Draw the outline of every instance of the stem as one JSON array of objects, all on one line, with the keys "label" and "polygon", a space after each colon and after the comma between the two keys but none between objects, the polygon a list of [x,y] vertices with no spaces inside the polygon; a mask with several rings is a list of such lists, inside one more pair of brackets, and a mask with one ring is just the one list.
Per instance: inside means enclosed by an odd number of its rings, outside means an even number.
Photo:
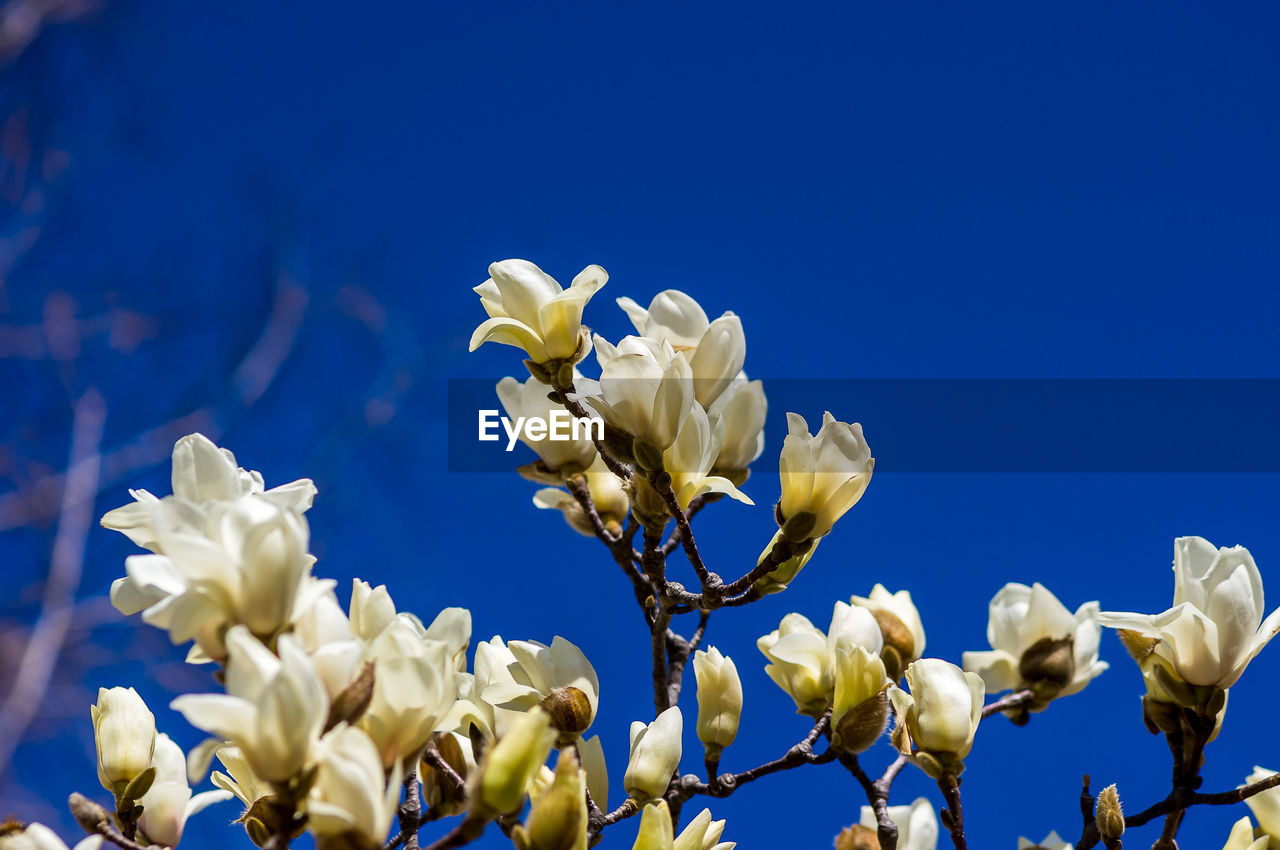
[{"label": "stem", "polygon": [[710,572],[705,565],[698,550],[687,514],[681,507],[671,485],[670,476],[663,470],[659,469],[650,475],[650,482],[663,500],[669,514],[675,519],[676,527],[672,534],[673,538],[678,540],[695,572],[705,595],[720,584],[719,578]]},{"label": "stem", "polygon": [[946,802],[949,816],[949,828],[955,850],[966,850],[967,846],[964,830],[962,805],[959,778],[951,774],[947,774],[938,779],[938,786],[942,793]]},{"label": "stem", "polygon": [[[578,419],[592,419],[591,415],[586,411],[578,401],[570,398],[569,394],[575,390],[571,381],[566,387],[553,386],[553,392],[556,396],[556,400]],[[593,436],[592,440],[600,456],[608,468],[619,478],[625,482],[631,480],[631,470],[611,456],[601,441]],[[588,433],[592,432],[589,427]]]},{"label": "stem", "polygon": [[[402,836],[405,836],[404,843],[405,850],[418,850],[418,842],[417,829],[420,823],[421,805],[418,789],[418,776],[416,768],[408,774],[404,781],[405,797],[399,809],[398,820]],[[439,762],[443,762],[444,758],[439,758]]]},{"label": "stem", "polygon": [[1033,697],[1031,690],[1025,690],[1009,694],[985,706],[981,715],[983,719],[1004,711],[1020,707],[1030,702]]},{"label": "stem", "polygon": [[794,745],[781,757],[748,770],[737,773],[714,774],[714,767],[718,762],[707,762],[708,782],[697,781],[695,777],[683,777],[678,783],[674,794],[670,795],[669,802],[676,800],[682,802],[692,796],[700,794],[720,798],[728,797],[740,787],[768,775],[808,764],[825,764],[836,760],[838,753],[830,748],[820,754],[814,754],[813,746],[828,730],[830,715],[829,711],[816,721],[806,738]]},{"label": "stem", "polygon": [[447,850],[468,844],[478,839],[482,834],[488,823],[485,819],[474,817],[469,813],[463,820],[448,833],[425,848],[425,850]]}]

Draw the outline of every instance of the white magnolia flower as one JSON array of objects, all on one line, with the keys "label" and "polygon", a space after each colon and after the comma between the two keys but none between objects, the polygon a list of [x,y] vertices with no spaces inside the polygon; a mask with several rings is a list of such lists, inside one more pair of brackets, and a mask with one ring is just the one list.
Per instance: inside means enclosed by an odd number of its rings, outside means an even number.
[{"label": "white magnolia flower", "polygon": [[[1244,800],[1257,820],[1260,829],[1276,842],[1280,842],[1280,788],[1273,788],[1254,795]],[[1253,772],[1244,780],[1247,786],[1271,777],[1277,772],[1256,765]]]},{"label": "white magnolia flower", "polygon": [[981,674],[989,693],[1030,688],[1036,696],[1029,708],[1033,711],[1043,710],[1052,699],[1077,693],[1109,666],[1098,659],[1100,632],[1097,601],[1085,603],[1073,614],[1049,591],[1037,582],[1032,587],[1010,581],[999,591],[990,603],[987,636],[993,650],[963,653],[963,668]]},{"label": "white magnolia flower", "polygon": [[[549,399],[547,385],[531,377],[522,383],[511,377],[505,377],[497,385],[497,394],[508,416],[513,422],[520,419],[540,419],[554,425],[557,419],[566,423],[559,428],[571,437],[575,434],[572,423],[573,417],[563,406]],[[577,432],[580,439],[552,439],[550,433],[544,434],[538,439],[531,438],[528,431],[522,428],[519,433],[519,440],[535,451],[550,471],[587,469],[595,459],[597,453],[589,431],[579,425]]]},{"label": "white magnolia flower", "polygon": [[829,652],[826,635],[801,614],[789,612],[782,620],[778,629],[758,639],[757,646],[770,662],[765,669],[770,678],[795,701],[798,713],[819,716],[826,708],[829,688],[834,686],[828,677]]},{"label": "white magnolia flower", "polygon": [[[935,850],[939,835],[936,813],[927,798],[919,797],[908,806],[889,806],[888,813],[890,818],[898,828],[898,850]],[[862,806],[860,812],[860,826],[875,831],[878,824],[873,808],[869,806]]]},{"label": "white magnolia flower", "polygon": [[738,501],[749,505],[754,503],[728,479],[711,473],[723,440],[724,420],[718,419],[713,424],[700,404],[695,401],[675,440],[663,454],[664,467],[672,479],[671,486],[681,507],[687,509],[693,499],[707,493],[723,493]]},{"label": "white magnolia flower", "polygon": [[399,801],[402,775],[400,763],[394,764],[385,779],[381,756],[375,744],[363,730],[340,723],[321,739],[315,750],[317,773],[306,800],[307,829],[317,836],[334,836],[352,832],[360,835],[372,845],[381,844],[386,838]]},{"label": "white magnolia flower", "polygon": [[648,446],[658,455],[674,442],[694,402],[693,376],[688,362],[676,353],[669,344],[633,336],[625,338],[615,347],[596,334],[595,343],[601,375],[598,385],[585,385],[585,402],[596,410],[609,426]]},{"label": "white magnolia flower", "polygon": [[[1271,837],[1265,834],[1255,840],[1253,825],[1246,815],[1234,823],[1223,850],[1268,850]],[[1067,845],[1067,850],[1071,850],[1070,845]]]},{"label": "white magnolia flower", "polygon": [[173,847],[180,842],[187,818],[214,803],[229,799],[234,795],[226,790],[207,791],[194,796],[187,780],[186,758],[181,748],[162,732],[156,736],[152,765],[157,771],[150,789],[137,801],[144,807],[138,826],[150,843]]},{"label": "white magnolia flower", "polygon": [[707,315],[694,299],[678,290],[667,290],[655,296],[647,311],[630,298],[618,298],[617,303],[626,312],[640,335],[651,340],[667,343],[690,363],[696,387],[696,398],[705,407],[709,407],[741,371],[745,358],[746,343],[740,319],[730,311],[714,321],[708,321]]},{"label": "white magnolia flower", "polygon": [[[622,481],[608,468],[603,459],[597,456],[589,467],[582,473],[586,481],[591,500],[604,525],[619,534],[630,510],[630,500]],[[587,537],[595,537],[595,531],[576,498],[561,489],[550,487],[538,490],[533,497],[534,506],[543,509],[556,509],[561,511],[571,528]]]},{"label": "white magnolia flower", "polygon": [[315,594],[299,593],[300,597],[309,596],[311,600],[292,619],[293,633],[309,656],[331,699],[336,696],[347,686],[358,671],[357,664],[364,649],[363,643],[353,636],[347,615],[343,611],[330,584],[314,579],[308,580],[324,587],[315,589]]},{"label": "white magnolia flower", "polygon": [[513,259],[490,264],[490,278],[474,289],[490,318],[481,324],[472,335],[469,348],[472,352],[485,342],[493,341],[523,349],[534,362],[540,364],[556,360],[578,361],[590,351],[590,339],[584,332],[581,324],[583,309],[592,296],[607,282],[608,274],[598,265],[588,266],[574,278],[567,290],[534,264],[525,260]]},{"label": "white magnolia flower", "polygon": [[631,724],[629,761],[624,777],[624,787],[631,797],[641,801],[661,797],[666,791],[671,779],[678,767],[681,755],[683,725],[681,712],[676,705],[661,712],[656,719],[648,724],[636,720]]},{"label": "white magnolia flower", "polygon": [[509,709],[522,709],[541,704],[550,716],[553,727],[560,731],[565,742],[570,742],[589,727],[595,718],[599,702],[599,682],[596,672],[584,654],[577,646],[560,636],[555,636],[550,646],[534,641],[509,641],[506,646],[517,662],[507,668],[511,679],[501,678],[489,681],[480,693],[481,699],[493,706]]},{"label": "white magnolia flower", "polygon": [[757,646],[771,663],[766,668],[766,673],[796,702],[798,713],[819,717],[834,697],[837,650],[848,653],[855,647],[861,647],[872,654],[879,654],[882,647],[882,637],[874,616],[864,609],[837,602],[834,607],[831,623],[827,634],[816,628],[808,619],[797,613],[789,613],[783,618],[778,629],[758,639]]},{"label": "white magnolia flower", "polygon": [[272,794],[274,790],[269,782],[264,781],[254,774],[241,750],[234,746],[223,746],[218,749],[216,754],[218,759],[226,769],[226,773],[214,770],[210,778],[214,785],[234,795],[243,805],[246,813],[256,801]]},{"label": "white magnolia flower", "polygon": [[371,642],[389,625],[398,618],[396,608],[385,585],[380,585],[375,588],[360,579],[354,579],[349,614],[349,626],[353,635],[366,643]]},{"label": "white magnolia flower", "polygon": [[830,412],[825,412],[821,429],[816,436],[810,434],[805,419],[797,414],[787,413],[789,431],[780,456],[781,496],[777,511],[784,533],[794,541],[817,538],[829,532],[834,523],[861,498],[872,476],[874,461],[859,424],[838,422]]},{"label": "white magnolia flower", "polygon": [[301,479],[267,490],[260,472],[239,468],[230,450],[218,447],[206,437],[198,433],[185,436],[176,442],[172,455],[172,496],[161,499],[145,490],[130,490],[136,502],[108,512],[101,520],[103,527],[123,533],[139,546],[157,553],[162,552],[156,537],[153,521],[154,506],[163,501],[181,501],[192,507],[208,508],[215,503],[230,503],[248,495],[259,495],[283,509],[302,513],[310,508],[317,490],[310,479]]},{"label": "white magnolia flower", "polygon": [[498,814],[514,813],[522,807],[528,790],[543,766],[556,739],[556,731],[551,728],[549,715],[536,706],[515,720],[503,737],[487,749],[472,784],[472,797],[475,802]]},{"label": "white magnolia flower", "polygon": [[284,508],[262,495],[246,495],[231,503],[212,503],[203,509],[176,498],[155,503],[153,511],[154,532],[160,554],[131,556],[126,561],[127,577],[112,584],[112,602],[125,615],[143,611],[143,621],[167,630],[174,644],[193,639],[208,658],[222,659],[226,650],[221,637],[229,625],[242,623],[264,640],[279,632],[292,617],[314,560],[307,552],[309,534],[306,522],[296,511]]},{"label": "white magnolia flower", "polygon": [[511,722],[522,715],[528,703],[524,702],[511,709],[499,707],[493,703],[500,701],[505,702],[510,695],[527,693],[510,671],[518,668],[518,661],[499,635],[477,644],[472,674],[459,676],[460,682],[458,700],[442,723],[440,728],[454,730],[468,738],[470,726],[474,725],[488,742],[504,735]]},{"label": "white magnolia flower", "polygon": [[170,704],[193,725],[239,747],[254,775],[267,782],[283,782],[297,775],[305,765],[326,721],[330,700],[320,679],[294,635],[286,634],[278,637],[278,657],[252,636],[244,626],[235,626],[227,633],[228,663],[226,669],[226,694],[181,695]]},{"label": "white magnolia flower", "polygon": [[850,603],[871,611],[880,627],[883,638],[883,654],[890,677],[896,680],[900,678],[907,665],[922,657],[926,639],[921,618],[908,590],[903,590],[890,594],[882,584],[877,583],[872,589],[868,597],[853,596]]},{"label": "white magnolia flower", "polygon": [[705,809],[696,816],[678,836],[674,836],[669,807],[664,799],[645,805],[641,813],[640,825],[633,850],[734,850],[736,842],[723,842],[719,840],[723,832],[725,820],[713,821],[710,809]]},{"label": "white magnolia flower", "polygon": [[726,820],[713,821],[711,811],[704,808],[685,828],[674,840],[672,850],[733,850],[736,846],[736,842],[721,842],[720,838],[726,825]]},{"label": "white magnolia flower", "polygon": [[1261,576],[1248,550],[1240,546],[1218,549],[1199,536],[1175,539],[1174,568],[1176,584],[1172,609],[1155,615],[1120,612],[1102,612],[1097,619],[1104,626],[1127,630],[1158,641],[1153,652],[1170,665],[1177,677],[1193,686],[1227,689],[1236,683],[1248,664],[1280,629],[1280,608],[1265,618]]},{"label": "white magnolia flower", "polygon": [[588,739],[578,739],[577,748],[581,761],[581,767],[585,771],[587,787],[596,805],[605,811],[609,811],[608,803],[609,795],[609,781],[602,743],[598,735]]},{"label": "white magnolia flower", "polygon": [[717,648],[711,647],[706,651],[696,650],[692,661],[697,687],[696,693],[698,705],[697,736],[707,749],[708,753],[716,753],[733,742],[736,737],[743,705],[743,691],[739,675],[732,659],[722,655]]},{"label": "white magnolia flower", "polygon": [[1037,843],[1023,837],[1019,837],[1018,842],[1018,850],[1073,850],[1073,845],[1061,838],[1055,831],[1051,831],[1043,840]]},{"label": "white magnolia flower", "polygon": [[921,659],[910,665],[905,673],[910,693],[893,686],[889,691],[896,719],[894,743],[902,754],[913,755],[913,746],[919,750],[912,757],[934,779],[946,774],[959,775],[963,768],[963,758],[968,755],[982,714],[985,686],[980,676],[939,659]]},{"label": "white magnolia flower", "polygon": [[97,703],[91,707],[96,749],[98,778],[103,787],[115,793],[123,792],[125,786],[150,766],[156,737],[155,718],[141,697],[133,688],[114,687],[109,689],[99,688]]},{"label": "white magnolia flower", "polygon": [[744,374],[739,374],[706,411],[713,427],[722,426],[722,440],[713,467],[716,472],[741,483],[733,474],[743,472],[764,451],[764,429],[767,413],[767,404],[762,381],[748,381]]},{"label": "white magnolia flower", "polygon": [[[48,827],[39,823],[32,823],[19,831],[0,835],[0,850],[68,850],[68,846]],[[100,850],[104,840],[101,836],[94,835],[83,839],[74,846],[74,850]]]},{"label": "white magnolia flower", "polygon": [[420,626],[403,617],[396,617],[368,644],[360,663],[374,662],[374,689],[369,705],[356,724],[366,732],[378,748],[384,767],[390,769],[397,763],[415,760],[456,700],[455,662],[450,646],[443,641],[429,638]]}]

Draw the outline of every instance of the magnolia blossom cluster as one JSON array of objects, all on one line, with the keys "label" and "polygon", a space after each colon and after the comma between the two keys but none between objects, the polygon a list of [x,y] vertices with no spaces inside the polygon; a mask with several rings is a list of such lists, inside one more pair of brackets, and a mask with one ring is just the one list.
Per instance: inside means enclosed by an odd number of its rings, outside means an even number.
[{"label": "magnolia blossom cluster", "polygon": [[[605,422],[605,439],[553,439],[550,434],[520,437],[540,458],[520,473],[547,486],[533,497],[537,507],[561,509],[572,528],[589,536],[596,533],[579,500],[560,488],[584,487],[603,526],[617,534],[629,513],[647,526],[661,526],[669,516],[664,495],[653,487],[654,476],[662,472],[679,507],[687,509],[697,498],[726,496],[749,505],[753,501],[741,490],[753,461],[763,452],[767,403],[761,382],[745,374],[746,342],[740,318],[730,311],[714,319],[689,295],[674,289],[658,293],[646,308],[628,297],[616,300],[637,331],[614,344],[582,326],[583,307],[608,278],[598,266],[587,267],[567,289],[526,260],[507,260],[490,265],[490,278],[475,289],[490,318],[474,331],[470,348],[492,341],[522,348],[531,377],[523,382],[509,377],[498,383],[498,395],[509,416],[549,419],[568,404]],[[798,414],[788,414],[789,431],[779,462],[782,487],[776,518],[789,544],[812,544],[862,497],[875,465],[859,425],[839,422],[828,412],[816,436]],[[629,482],[611,473],[602,453],[640,473]],[[599,379],[584,377],[577,369],[594,348]],[[789,580],[800,567],[791,562]]]},{"label": "magnolia blossom cluster", "polygon": [[[579,647],[558,634],[549,643],[492,636],[473,645],[470,611],[445,607],[429,623],[396,606],[387,588],[354,579],[344,605],[336,581],[314,576],[307,519],[317,489],[307,478],[272,488],[201,434],[184,437],[173,447],[171,495],[131,491],[135,502],[107,513],[101,521],[148,552],[129,557],[110,594],[115,607],[167,632],[192,663],[210,665],[219,689],[176,697],[170,706],[209,737],[186,753],[155,725],[155,716],[133,688],[103,688],[91,710],[98,778],[114,801],[114,814],[82,798],[72,809],[91,835],[76,850],[98,850],[104,838],[123,847],[179,845],[190,817],[215,802],[238,800],[237,822],[258,847],[283,850],[305,830],[322,850],[378,850],[398,826],[405,844],[423,822],[455,816],[462,820],[437,846],[460,847],[495,822],[518,850],[588,850],[604,827],[635,815],[634,850],[733,850],[708,808],[680,828],[680,810],[694,793],[725,797],[750,780],[809,762],[841,761],[878,794],[856,761],[887,734],[899,768],[910,763],[936,781],[948,807],[939,815],[928,798],[888,806],[887,790],[835,839],[836,850],[873,850],[894,834],[898,850],[935,850],[943,827],[964,846],[955,799],[982,720],[1001,713],[1017,724],[1080,691],[1109,667],[1098,655],[1103,627],[1114,628],[1142,671],[1146,724],[1167,737],[1183,794],[1196,786],[1202,753],[1223,723],[1228,691],[1280,627],[1280,610],[1265,616],[1261,576],[1249,552],[1190,537],[1175,540],[1173,605],[1161,614],[1101,612],[1097,600],[1070,609],[1042,584],[1005,583],[988,604],[987,648],[963,653],[960,665],[927,655],[924,623],[910,593],[875,584],[868,594],[835,602],[825,630],[794,611],[756,642],[767,676],[790,697],[812,731],[781,759],[741,773],[716,773],[744,720],[744,687],[735,659],[702,640],[711,610],[783,592],[868,487],[875,463],[860,427],[826,413],[816,435],[801,416],[788,412],[770,540],[742,580],[730,583],[702,569],[700,595],[667,581],[660,561],[681,544],[698,567],[690,522],[696,508],[724,495],[745,504],[749,467],[763,452],[767,404],[761,382],[746,377],[743,323],[730,311],[713,319],[687,294],[667,289],[644,307],[628,298],[617,299],[636,332],[614,343],[583,326],[584,309],[609,276],[598,265],[585,268],[566,289],[529,261],[509,260],[492,264],[489,279],[475,289],[489,318],[473,332],[471,348],[493,341],[523,350],[528,379],[503,378],[496,394],[511,418],[600,417],[606,427],[561,439],[524,429],[518,436],[539,456],[519,472],[540,485],[534,505],[561,511],[573,530],[604,541],[635,582],[655,655],[655,708],[630,724],[621,792],[612,789],[597,724],[603,690],[598,672]],[[1232,827],[1224,850],[1280,848],[1280,781],[1256,767],[1246,801],[1253,812]],[[681,772],[686,731],[675,664],[692,666],[704,780]],[[41,824],[0,826],[0,850],[67,850],[62,840]],[[1126,824],[1115,785],[1098,797],[1094,839],[1117,848]],[[701,611],[701,626],[688,641],[669,626],[674,614]],[[1018,850],[1072,850],[1052,831],[1040,842],[1019,838]],[[592,351],[600,373],[595,380],[580,372]],[[211,770],[213,790],[193,791]],[[673,518],[677,529],[664,545],[661,534]],[[644,552],[631,548],[641,526]]]}]

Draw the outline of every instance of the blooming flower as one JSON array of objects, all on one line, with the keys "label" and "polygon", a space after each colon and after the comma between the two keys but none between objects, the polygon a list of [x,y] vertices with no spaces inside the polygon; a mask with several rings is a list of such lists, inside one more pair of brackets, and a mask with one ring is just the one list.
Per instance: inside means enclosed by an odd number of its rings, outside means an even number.
[{"label": "blooming flower", "polygon": [[982,676],[988,692],[1029,689],[1036,695],[1029,707],[1032,711],[1044,710],[1052,699],[1076,693],[1107,668],[1107,664],[1098,660],[1098,648],[1101,629],[1097,622],[1098,604],[1092,601],[1081,605],[1073,615],[1052,593],[1038,583],[1030,587],[1010,581],[999,591],[990,603],[987,636],[993,650],[963,653],[963,667]]},{"label": "blooming flower", "polygon": [[134,688],[115,687],[110,689],[100,688],[97,702],[91,709],[96,748],[98,777],[103,787],[117,794],[121,793],[129,783],[150,766],[156,737],[155,718]]},{"label": "blooming flower", "polygon": [[677,290],[667,290],[655,296],[647,310],[629,298],[618,298],[617,303],[628,314],[639,335],[655,341],[667,343],[689,362],[695,384],[695,397],[705,407],[709,407],[741,371],[745,358],[745,338],[740,319],[731,312],[726,312],[716,320],[709,322],[706,314],[693,298]]},{"label": "blooming flower", "polygon": [[554,773],[544,767],[543,771],[550,774],[548,782],[542,783],[535,781],[530,789],[531,807],[525,823],[514,827],[512,837],[516,847],[526,850],[586,850],[588,835],[588,811],[586,799],[586,775],[571,750],[563,750],[559,755]]},{"label": "blooming flower", "polygon": [[808,619],[797,613],[785,615],[778,629],[758,639],[757,647],[772,663],[766,666],[766,672],[796,703],[798,713],[818,717],[834,698],[837,650],[851,652],[854,647],[861,647],[873,654],[879,654],[882,647],[882,637],[874,617],[866,610],[838,601],[834,607],[831,623],[827,634],[816,628]]},{"label": "blooming flower", "polygon": [[584,383],[584,401],[599,413],[608,426],[622,433],[644,447],[634,459],[644,467],[655,467],[663,451],[674,442],[692,407],[694,399],[693,377],[688,362],[677,354],[669,344],[634,336],[627,336],[615,347],[598,335],[595,339],[597,359],[601,368],[601,376],[597,384]]},{"label": "blooming flower", "polygon": [[471,338],[469,349],[474,352],[482,343],[492,341],[523,349],[532,361],[539,364],[560,360],[579,361],[589,353],[591,343],[581,324],[583,309],[592,296],[606,283],[608,276],[604,269],[595,265],[588,266],[574,278],[567,290],[534,264],[525,260],[513,259],[490,264],[490,278],[474,288],[489,318],[476,329]]},{"label": "blooming flower", "polygon": [[[48,827],[39,823],[31,823],[20,831],[0,834],[0,850],[68,850],[67,845]],[[75,845],[74,850],[100,850],[104,840],[102,836],[94,835],[83,839]]]},{"label": "blooming flower", "polygon": [[669,807],[664,799],[644,806],[642,812],[636,841],[633,845],[633,850],[734,850],[736,842],[719,842],[726,822],[722,820],[713,822],[710,810],[706,808],[690,822],[679,836],[674,836]]},{"label": "blooming flower", "polygon": [[748,381],[745,374],[738,374],[706,411],[714,429],[718,422],[723,430],[722,440],[712,468],[716,474],[724,476],[740,486],[744,481],[747,468],[764,450],[764,429],[767,413],[767,402],[761,380]]},{"label": "blooming flower", "polygon": [[[511,377],[505,377],[497,385],[497,395],[508,415],[513,421],[520,419],[539,419],[554,424],[558,415],[566,424],[561,428],[572,437],[574,432],[571,426],[572,416],[563,406],[549,398],[546,385],[531,377],[522,383]],[[596,450],[587,430],[579,427],[579,439],[552,439],[549,432],[536,439],[531,437],[526,429],[520,429],[519,438],[540,457],[548,470],[554,472],[564,469],[575,471],[588,468],[596,457]]]},{"label": "blooming flower", "polygon": [[226,790],[207,791],[194,796],[187,780],[186,758],[181,748],[164,733],[159,733],[156,738],[151,764],[157,771],[149,790],[137,801],[144,807],[138,826],[150,843],[172,847],[178,844],[182,836],[187,818],[208,806],[232,798],[232,793]]},{"label": "blooming flower", "polygon": [[[1270,842],[1270,836],[1264,834],[1256,839],[1254,837],[1254,829],[1249,819],[1247,815],[1234,823],[1223,850],[1268,850]],[[1067,850],[1070,850],[1070,845],[1067,845]]]},{"label": "blooming flower", "polygon": [[[1254,795],[1244,800],[1258,822],[1259,828],[1274,841],[1280,842],[1280,788],[1273,788]],[[1256,765],[1253,772],[1245,779],[1245,785],[1251,785],[1274,775],[1277,772]]]},{"label": "blooming flower", "polygon": [[1018,850],[1073,850],[1073,846],[1061,838],[1055,831],[1051,831],[1043,840],[1037,843],[1023,837],[1019,837],[1018,842]]},{"label": "blooming flower", "polygon": [[910,665],[905,673],[910,693],[893,686],[889,692],[896,719],[893,741],[900,752],[913,758],[928,775],[936,779],[945,774],[959,775],[964,769],[963,760],[969,753],[982,712],[985,688],[982,678],[976,673],[962,671],[959,667],[939,659],[921,659]]},{"label": "blooming flower", "polygon": [[[889,806],[887,810],[890,818],[898,828],[898,850],[935,850],[939,834],[936,813],[927,798],[919,797],[908,806]],[[862,806],[860,812],[859,826],[872,831],[877,830],[878,824],[873,808],[869,806]]]},{"label": "blooming flower", "polygon": [[877,583],[872,589],[868,597],[851,597],[851,604],[867,609],[873,614],[881,630],[883,641],[882,655],[889,677],[897,682],[907,665],[921,658],[925,645],[925,634],[919,612],[913,602],[909,591],[903,589],[891,595],[882,584]]},{"label": "blooming flower", "polygon": [[540,704],[549,715],[552,725],[561,733],[562,745],[571,742],[591,725],[599,707],[599,681],[595,671],[579,647],[557,635],[550,646],[534,641],[510,641],[507,646],[517,664],[507,666],[512,678],[489,682],[479,696],[492,705],[507,708],[524,708]]},{"label": "blooming flower", "polygon": [[687,509],[694,498],[709,493],[721,493],[746,504],[754,503],[728,479],[711,473],[712,467],[719,455],[724,433],[724,419],[717,419],[713,425],[700,403],[694,402],[675,440],[663,455],[664,467],[671,477],[673,490],[681,507]]},{"label": "blooming flower", "polygon": [[304,766],[327,718],[329,699],[323,685],[295,637],[286,633],[278,638],[278,657],[253,637],[243,625],[231,628],[226,637],[229,656],[226,672],[226,694],[191,694],[180,696],[170,704],[192,724],[239,747],[254,775],[267,782],[284,782],[297,775]]},{"label": "blooming flower", "polygon": [[678,706],[673,706],[660,713],[656,719],[648,724],[638,721],[631,723],[629,761],[624,777],[624,787],[631,797],[641,801],[661,797],[666,791],[672,777],[678,767],[681,754],[682,716]]},{"label": "blooming flower", "polygon": [[817,436],[810,434],[805,419],[797,414],[787,413],[789,432],[785,439],[779,462],[782,490],[777,510],[779,523],[788,538],[796,542],[820,537],[829,532],[834,523],[861,498],[871,478],[874,462],[860,425],[839,422],[827,411]]},{"label": "blooming flower", "polygon": [[[598,455],[583,474],[592,503],[606,528],[621,534],[622,526],[630,510],[630,500],[621,480],[608,467]],[[553,487],[537,490],[532,500],[537,508],[561,510],[568,525],[579,533],[589,537],[595,537],[595,531],[576,498],[563,490]]]},{"label": "blooming flower", "polygon": [[743,703],[743,692],[741,682],[734,662],[713,646],[706,651],[696,650],[692,661],[697,687],[698,716],[696,729],[699,740],[705,745],[709,757],[733,742],[737,734]]},{"label": "blooming flower", "polygon": [[370,736],[379,751],[384,768],[389,769],[398,762],[414,761],[452,706],[456,697],[455,666],[449,646],[444,641],[428,638],[421,627],[402,617],[396,617],[368,644],[361,661],[374,663],[375,675],[372,697],[368,706],[356,724]]},{"label": "blooming flower", "polygon": [[401,786],[401,766],[397,761],[385,779],[381,757],[376,745],[362,729],[340,723],[320,740],[315,750],[317,773],[306,800],[307,827],[313,834],[323,837],[354,833],[371,845],[378,845],[385,839],[397,807]]},{"label": "blooming flower", "polygon": [[1120,612],[1102,612],[1097,618],[1103,626],[1125,630],[1156,641],[1153,653],[1165,662],[1179,679],[1192,686],[1226,689],[1234,685],[1248,664],[1280,629],[1280,608],[1263,619],[1264,603],[1261,576],[1248,550],[1240,546],[1217,549],[1201,537],[1185,537],[1175,540],[1174,561],[1175,585],[1173,608],[1155,615]]}]

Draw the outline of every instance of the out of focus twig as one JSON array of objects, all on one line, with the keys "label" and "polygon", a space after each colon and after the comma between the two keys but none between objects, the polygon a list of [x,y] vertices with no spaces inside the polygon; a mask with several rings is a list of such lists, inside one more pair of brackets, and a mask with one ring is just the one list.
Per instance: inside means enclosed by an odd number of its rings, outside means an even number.
[{"label": "out of focus twig", "polygon": [[0,776],[4,775],[17,745],[42,704],[52,673],[72,622],[74,599],[82,573],[85,545],[93,517],[94,497],[98,490],[101,461],[100,448],[105,416],[105,404],[96,390],[89,389],[74,405],[70,453],[57,530],[39,617],[31,633],[9,693],[0,709]]}]

